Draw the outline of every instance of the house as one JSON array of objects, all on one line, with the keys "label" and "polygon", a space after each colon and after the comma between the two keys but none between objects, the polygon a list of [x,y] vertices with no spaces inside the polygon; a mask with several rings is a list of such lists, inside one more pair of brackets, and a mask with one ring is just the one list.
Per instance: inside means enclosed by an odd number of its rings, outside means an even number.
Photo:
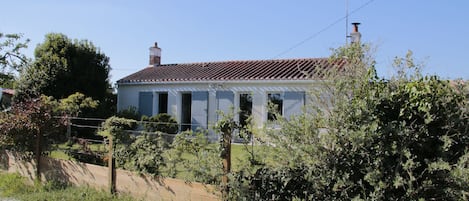
[{"label": "house", "polygon": [[9,110],[11,106],[12,98],[14,94],[14,90],[10,89],[0,88],[0,111],[2,111]]},{"label": "house", "polygon": [[269,60],[229,61],[173,64],[161,64],[161,49],[156,44],[150,48],[150,61],[148,66],[141,70],[117,81],[118,111],[131,107],[136,107],[141,115],[151,116],[160,113],[167,113],[175,117],[181,125],[181,130],[202,128],[209,129],[218,119],[217,111],[229,112],[231,108],[241,112],[234,118],[244,124],[247,116],[252,115],[253,123],[260,127],[265,123],[276,118],[268,109],[269,102],[275,104],[279,114],[288,117],[302,112],[302,108],[309,100],[307,93],[311,86],[321,78],[321,73],[325,69],[344,65],[343,62],[331,62],[326,58],[279,59]]}]

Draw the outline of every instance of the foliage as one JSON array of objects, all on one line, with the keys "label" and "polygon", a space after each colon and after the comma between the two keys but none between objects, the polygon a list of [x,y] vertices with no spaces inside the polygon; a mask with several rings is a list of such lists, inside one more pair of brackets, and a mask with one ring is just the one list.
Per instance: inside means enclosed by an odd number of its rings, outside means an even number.
[{"label": "foliage", "polygon": [[53,142],[64,137],[61,134],[63,130],[63,123],[58,119],[53,117],[53,105],[48,102],[48,97],[43,96],[39,98],[30,99],[20,103],[13,104],[11,111],[7,113],[0,113],[0,146],[13,150],[30,152],[36,149],[36,142],[39,133],[42,136],[41,141],[42,150],[47,150]]},{"label": "foliage", "polygon": [[219,157],[218,146],[213,146],[209,140],[206,132],[202,131],[192,132],[194,131],[185,131],[178,134],[172,144],[172,148],[165,153],[165,157],[167,158],[167,168],[169,172],[168,175],[174,177],[180,172],[177,166],[181,165],[184,172],[184,179],[192,181],[202,182],[208,184],[218,184],[222,173],[221,160]]},{"label": "foliage", "polygon": [[267,130],[267,135],[263,140],[268,144],[274,145],[271,157],[282,158],[272,165],[258,170],[256,174],[248,174],[244,171],[235,174],[232,184],[236,189],[232,192],[233,196],[242,199],[271,200],[280,199],[333,200],[467,200],[469,195],[469,168],[467,147],[469,147],[469,119],[467,93],[460,84],[443,80],[435,76],[421,76],[417,65],[413,64],[412,53],[408,54],[405,59],[398,59],[397,64],[405,66],[406,71],[389,80],[378,79],[374,70],[374,62],[369,60],[361,46],[352,46],[336,51],[332,59],[343,58],[347,59],[347,68],[331,73],[315,98],[323,98],[326,107],[310,106],[305,114],[290,121],[279,119],[282,130]]},{"label": "foliage", "polygon": [[161,132],[148,133],[144,132],[144,134],[134,137],[129,133],[137,127],[137,123],[135,120],[116,117],[115,116],[109,118],[103,123],[102,128],[98,133],[101,135],[109,137],[112,136],[114,148],[114,152],[113,154],[116,159],[116,166],[129,170],[156,175],[160,175],[160,169],[166,165],[162,155],[164,150],[164,142],[161,138]]},{"label": "foliage", "polygon": [[152,134],[145,134],[137,136],[133,142],[129,146],[121,145],[117,146],[114,153],[116,157],[116,162],[118,166],[128,170],[155,175],[161,175],[161,170],[165,165],[165,161],[163,157],[164,145],[163,141],[161,138],[161,133],[156,132]]},{"label": "foliage", "polygon": [[1,196],[11,197],[22,200],[38,200],[59,201],[63,200],[78,201],[86,200],[84,201],[105,200],[127,201],[134,200],[128,196],[114,196],[106,192],[93,189],[89,187],[73,187],[53,180],[43,184],[39,183],[29,184],[26,179],[18,174],[12,174],[0,173],[0,190]]},{"label": "foliage", "polygon": [[110,72],[109,58],[102,53],[94,44],[86,40],[75,40],[73,41],[63,34],[51,33],[45,36],[45,41],[37,46],[35,50],[35,61],[29,66],[21,72],[19,84],[17,88],[16,100],[23,100],[29,96],[35,96],[38,94],[43,94],[54,97],[56,99],[61,99],[78,92],[83,94],[88,97],[100,102],[97,112],[88,114],[99,117],[106,117],[115,112],[109,108],[101,108],[114,105],[105,103],[114,100],[110,97],[109,70]]},{"label": "foliage", "polygon": [[175,118],[168,114],[164,113],[160,113],[151,117],[143,116],[142,117],[142,123],[143,121],[144,130],[148,132],[153,132],[157,131],[168,134],[175,134],[179,131],[179,126]]},{"label": "foliage", "polygon": [[137,108],[134,106],[130,106],[127,108],[117,112],[116,116],[119,117],[128,119],[139,120],[140,115],[139,114]]},{"label": "foliage", "polygon": [[101,128],[98,132],[99,135],[106,137],[112,137],[114,144],[114,145],[119,144],[129,144],[133,141],[132,140],[130,136],[129,130],[134,130],[137,126],[137,122],[134,120],[116,117],[115,116],[108,118],[104,123],[103,121]]},{"label": "foliage", "polygon": [[84,109],[95,108],[98,106],[98,101],[94,100],[93,99],[89,97],[85,97],[85,95],[81,93],[77,92],[73,94],[72,94],[66,98],[62,99],[61,99],[55,103],[56,107],[55,112],[60,113],[63,115],[77,117]]},{"label": "foliage", "polygon": [[13,88],[13,84],[15,77],[15,72],[21,72],[24,67],[29,63],[29,59],[21,52],[26,48],[29,42],[29,38],[24,41],[20,41],[22,37],[22,34],[8,34],[0,33],[0,87],[9,88]]}]

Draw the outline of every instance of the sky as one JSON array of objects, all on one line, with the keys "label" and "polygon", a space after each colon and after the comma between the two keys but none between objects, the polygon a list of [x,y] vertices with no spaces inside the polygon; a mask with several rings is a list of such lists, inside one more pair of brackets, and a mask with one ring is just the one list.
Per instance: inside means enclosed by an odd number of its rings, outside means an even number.
[{"label": "sky", "polygon": [[[464,0],[443,1],[439,0],[256,0],[82,0],[0,0],[0,33],[23,33],[23,37],[31,40],[25,54],[33,59],[35,46],[43,41],[46,33],[62,33],[73,39],[85,39],[94,43],[110,60],[111,70],[110,74],[112,83],[149,65],[149,49],[156,41],[162,50],[162,64],[241,60],[307,58],[328,57],[331,53],[331,48],[338,48],[346,43],[346,22],[345,17],[348,9],[348,22],[361,22],[359,29],[362,35],[362,42],[371,44],[379,75],[386,77],[394,72],[392,65],[395,56],[404,57],[409,49],[413,52],[416,63],[423,65],[423,73],[431,75],[435,74],[445,79],[469,78],[469,19],[469,1]],[[348,26],[349,33],[353,27]]]}]

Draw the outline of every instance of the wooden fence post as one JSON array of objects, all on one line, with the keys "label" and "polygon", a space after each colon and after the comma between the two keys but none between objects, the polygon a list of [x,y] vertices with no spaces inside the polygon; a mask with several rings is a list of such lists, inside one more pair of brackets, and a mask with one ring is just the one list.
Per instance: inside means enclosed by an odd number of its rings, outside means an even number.
[{"label": "wooden fence post", "polygon": [[223,142],[223,148],[225,152],[223,156],[223,167],[222,186],[222,200],[228,200],[229,192],[229,188],[228,184],[229,180],[228,175],[230,173],[231,169],[231,129],[226,130],[228,131],[222,133],[224,141]]},{"label": "wooden fence post", "polygon": [[111,134],[108,139],[109,140],[109,144],[108,163],[108,167],[109,172],[108,176],[109,186],[109,191],[112,195],[113,194],[116,192],[116,177],[115,164],[115,160],[113,156],[114,149],[113,146],[113,139]]},{"label": "wooden fence post", "polygon": [[67,114],[66,117],[67,120],[66,121],[67,127],[66,136],[68,141],[71,141],[71,120],[69,116]]},{"label": "wooden fence post", "polygon": [[42,151],[41,146],[41,137],[42,139],[41,131],[38,127],[36,131],[37,132],[36,137],[37,135],[36,142],[36,179],[37,181],[41,181],[41,163],[40,165],[41,159],[41,155]]}]

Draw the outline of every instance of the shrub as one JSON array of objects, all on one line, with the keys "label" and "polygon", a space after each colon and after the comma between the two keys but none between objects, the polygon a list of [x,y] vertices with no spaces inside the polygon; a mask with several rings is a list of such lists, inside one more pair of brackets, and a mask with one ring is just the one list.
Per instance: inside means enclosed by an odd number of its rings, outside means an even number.
[{"label": "shrub", "polygon": [[459,84],[452,84],[435,76],[420,76],[418,68],[413,75],[408,72],[415,68],[410,54],[404,59],[396,62],[400,65],[405,65],[406,72],[388,80],[380,79],[376,76],[373,66],[363,66],[364,56],[360,54],[353,59],[354,52],[349,49],[340,52],[341,58],[353,58],[348,63],[355,67],[368,67],[357,71],[362,73],[332,77],[325,85],[331,91],[322,91],[331,94],[332,108],[313,108],[312,115],[307,113],[291,121],[279,119],[282,126],[282,130],[266,134],[264,141],[275,146],[272,155],[277,158],[272,167],[262,168],[254,174],[248,174],[244,171],[235,174],[232,186],[242,190],[232,191],[240,199],[249,199],[256,195],[259,200],[285,199],[328,200],[467,200],[469,196],[469,165],[468,160],[469,134],[469,108],[467,93]]},{"label": "shrub", "polygon": [[168,114],[164,113],[160,113],[151,117],[144,116],[142,117],[142,121],[146,121],[142,124],[144,125],[144,130],[148,132],[153,132],[158,131],[164,133],[171,134],[175,134],[178,132],[179,126],[175,118]]},{"label": "shrub", "polygon": [[115,152],[116,160],[117,165],[125,169],[133,171],[137,171],[142,173],[146,173],[154,175],[161,175],[161,170],[165,165],[165,161],[163,157],[164,145],[163,141],[158,133],[154,134],[145,134],[137,136],[133,142],[129,145],[120,145],[116,148]]},{"label": "shrub", "polygon": [[139,120],[140,115],[139,114],[137,108],[135,106],[131,106],[126,109],[122,110],[118,112],[117,112],[116,116],[122,118],[137,120]]}]

